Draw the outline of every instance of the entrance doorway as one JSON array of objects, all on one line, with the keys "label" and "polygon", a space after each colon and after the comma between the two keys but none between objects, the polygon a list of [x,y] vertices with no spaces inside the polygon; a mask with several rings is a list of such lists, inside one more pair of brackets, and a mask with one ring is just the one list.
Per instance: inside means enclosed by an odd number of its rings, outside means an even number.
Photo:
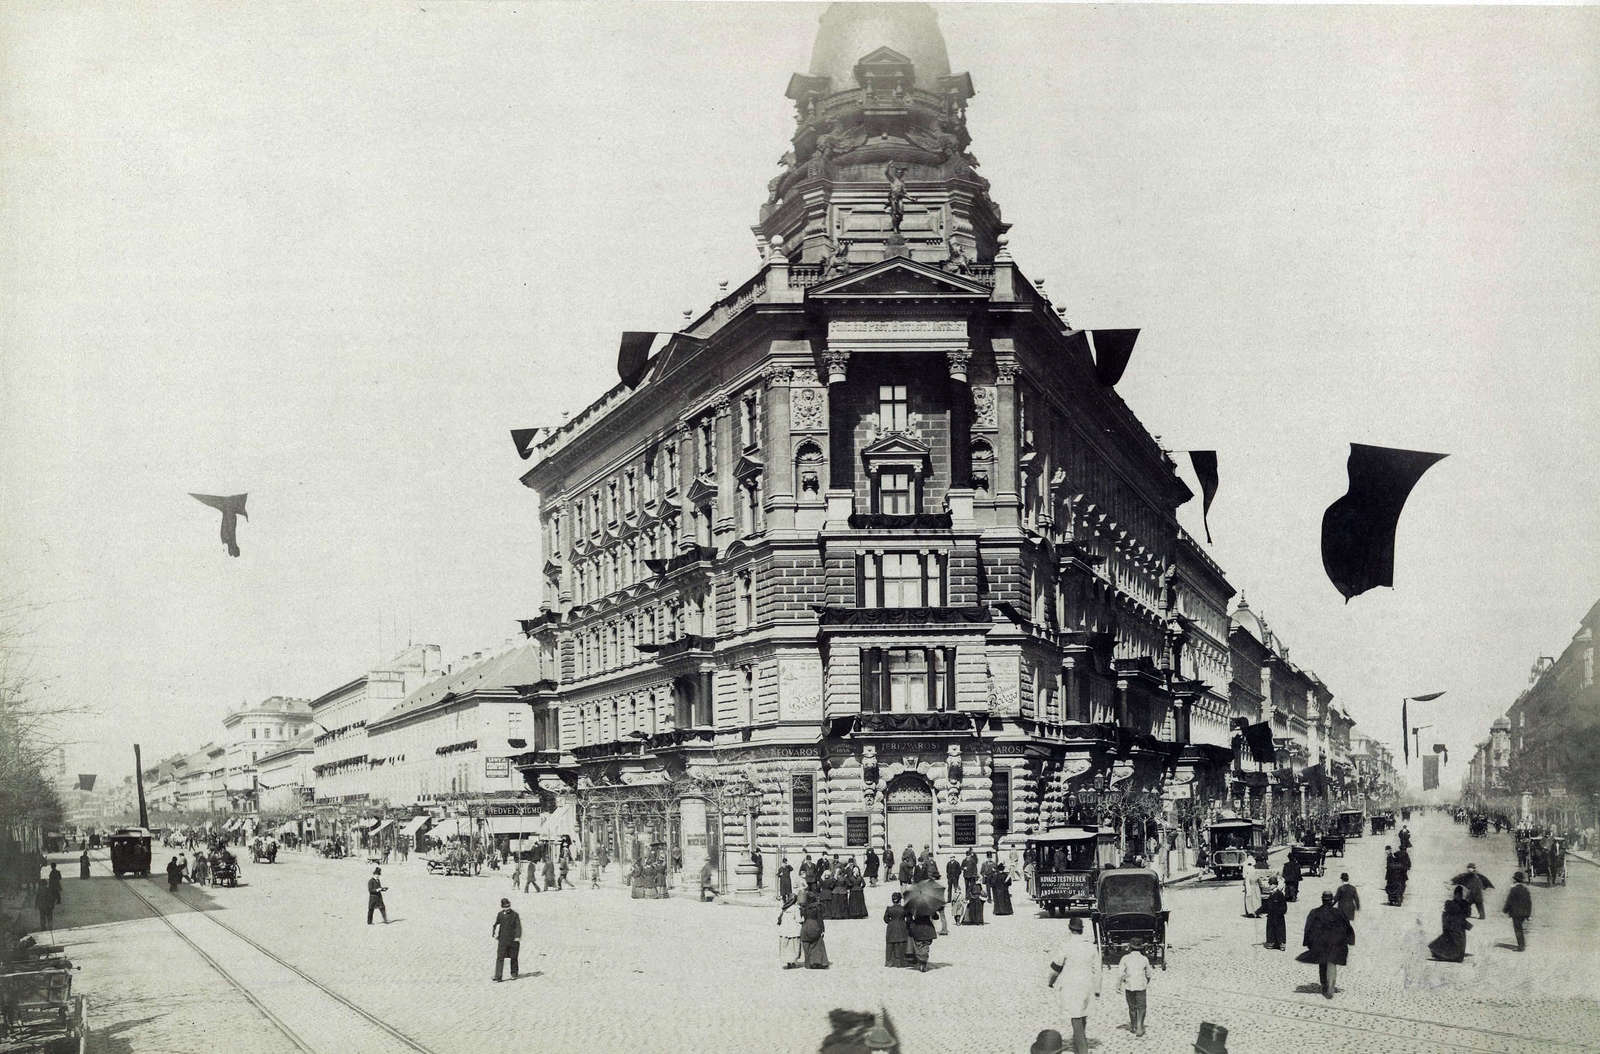
[{"label": "entrance doorway", "polygon": [[914,853],[920,855],[924,846],[931,846],[937,851],[934,834],[933,809],[934,792],[932,787],[922,776],[904,772],[892,781],[887,791],[885,803],[886,812],[885,839],[898,858],[906,845],[911,845]]}]

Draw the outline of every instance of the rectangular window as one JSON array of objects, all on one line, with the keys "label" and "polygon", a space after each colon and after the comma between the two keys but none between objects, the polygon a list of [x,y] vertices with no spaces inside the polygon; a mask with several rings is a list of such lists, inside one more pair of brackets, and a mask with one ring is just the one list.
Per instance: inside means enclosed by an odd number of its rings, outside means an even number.
[{"label": "rectangular window", "polygon": [[947,710],[953,708],[954,690],[954,654],[951,648],[868,648],[861,651],[861,707],[863,712],[890,712],[899,713]]},{"label": "rectangular window", "polygon": [[846,846],[852,848],[867,847],[869,843],[869,817],[865,815],[848,815],[846,819]]},{"label": "rectangular window", "polygon": [[753,726],[756,722],[754,688],[754,669],[750,666],[746,666],[741,669],[740,688],[740,707],[742,724],[746,726]]},{"label": "rectangular window", "polygon": [[1010,834],[1011,798],[1010,769],[996,768],[991,772],[991,806],[993,829],[997,839]]},{"label": "rectangular window", "polygon": [[624,512],[631,513],[635,510],[637,488],[635,471],[630,469],[626,472],[624,490]]},{"label": "rectangular window", "polygon": [[814,795],[813,776],[809,774],[793,774],[791,784],[791,825],[793,834],[814,834]]},{"label": "rectangular window", "polygon": [[709,474],[715,472],[715,450],[714,423],[710,418],[701,424],[699,432],[699,466],[702,473]]},{"label": "rectangular window", "polygon": [[857,560],[858,606],[872,608],[938,607],[944,605],[946,590],[946,556],[941,553],[885,553],[881,554],[862,554]]},{"label": "rectangular window", "polygon": [[977,842],[977,816],[973,813],[958,813],[953,816],[954,841],[957,846],[975,846]]},{"label": "rectangular window", "polygon": [[736,588],[736,625],[738,629],[747,629],[753,622],[753,593],[751,573],[745,572],[736,576],[735,582]]},{"label": "rectangular window", "polygon": [[754,449],[759,443],[757,410],[757,398],[752,395],[745,398],[742,402],[741,427],[741,444],[744,450]]},{"label": "rectangular window", "polygon": [[678,476],[678,449],[675,442],[670,442],[666,449],[666,481],[669,492],[677,489],[679,485]]},{"label": "rectangular window", "polygon": [[880,430],[886,432],[905,432],[908,427],[908,410],[907,387],[903,385],[880,385],[879,408],[879,416]]},{"label": "rectangular window", "polygon": [[886,515],[908,515],[915,512],[915,487],[912,473],[908,470],[884,469],[877,474],[878,485],[877,492],[879,514]]},{"label": "rectangular window", "polygon": [[618,519],[618,485],[614,482],[607,484],[607,506],[608,522],[615,523]]}]

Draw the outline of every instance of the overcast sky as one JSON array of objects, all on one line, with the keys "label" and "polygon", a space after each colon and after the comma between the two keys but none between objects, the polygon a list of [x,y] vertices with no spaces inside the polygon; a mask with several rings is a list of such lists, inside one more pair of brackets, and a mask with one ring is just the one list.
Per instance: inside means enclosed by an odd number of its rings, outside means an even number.
[{"label": "overcast sky", "polygon": [[[315,697],[412,639],[442,644],[447,659],[504,642],[538,607],[536,506],[506,430],[560,421],[613,384],[617,332],[670,326],[758,266],[750,228],[793,126],[786,79],[807,66],[820,5],[423,3],[378,4],[9,3],[0,30],[0,542],[6,587],[44,605],[32,644],[52,696],[94,705],[69,765],[120,778],[133,740],[160,755],[220,736],[224,711],[275,693]],[[1168,448],[1220,451],[1212,553],[1291,649],[1360,721],[1397,748],[1401,696],[1448,691],[1412,714],[1450,748],[1449,783],[1541,655],[1558,655],[1600,590],[1600,13],[1594,9],[1089,6],[939,5],[953,68],[973,74],[972,146],[1012,229],[1014,256],[1079,326],[1143,328],[1120,392]],[[1320,568],[1321,512],[1342,493],[1350,440],[1449,453],[1416,487],[1399,530],[1395,586],[1343,602]],[[185,492],[250,493],[236,560],[218,542],[218,516]]]}]

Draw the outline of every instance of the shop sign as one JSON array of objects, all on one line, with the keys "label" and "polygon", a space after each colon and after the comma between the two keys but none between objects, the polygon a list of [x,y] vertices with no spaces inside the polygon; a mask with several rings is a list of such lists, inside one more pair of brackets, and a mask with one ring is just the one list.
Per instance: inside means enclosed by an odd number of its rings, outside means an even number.
[{"label": "shop sign", "polygon": [[1162,791],[1162,798],[1166,801],[1175,801],[1192,797],[1192,786],[1186,783],[1169,785]]},{"label": "shop sign", "polygon": [[506,757],[485,757],[485,778],[508,778],[510,774],[510,759]]},{"label": "shop sign", "polygon": [[536,801],[511,801],[513,802],[487,803],[483,806],[483,815],[487,817],[520,817],[537,816],[542,814],[541,803]]}]

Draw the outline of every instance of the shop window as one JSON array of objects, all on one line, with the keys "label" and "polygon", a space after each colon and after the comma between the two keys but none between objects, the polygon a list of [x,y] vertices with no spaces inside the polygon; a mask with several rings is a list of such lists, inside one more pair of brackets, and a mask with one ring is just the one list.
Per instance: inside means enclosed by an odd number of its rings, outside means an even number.
[{"label": "shop window", "polygon": [[885,712],[900,713],[946,710],[953,708],[954,690],[954,648],[868,648],[861,652],[861,707],[863,712]]},{"label": "shop window", "polygon": [[862,814],[846,816],[846,846],[852,848],[866,848],[869,844],[869,816]]},{"label": "shop window", "polygon": [[882,553],[858,555],[857,579],[858,583],[857,606],[869,608],[937,607],[945,604],[947,563],[944,553]]},{"label": "shop window", "polygon": [[879,404],[879,416],[880,432],[905,432],[908,428],[908,406],[907,387],[903,385],[880,385]]},{"label": "shop window", "polygon": [[810,774],[793,774],[791,782],[791,820],[792,834],[814,834],[815,805],[814,796],[814,777]]},{"label": "shop window", "polygon": [[995,837],[1000,838],[1010,833],[1011,804],[1011,791],[1010,770],[998,768],[991,773],[991,810]]},{"label": "shop window", "polygon": [[977,846],[977,815],[973,813],[958,813],[953,815],[953,824],[954,844],[958,846]]}]

